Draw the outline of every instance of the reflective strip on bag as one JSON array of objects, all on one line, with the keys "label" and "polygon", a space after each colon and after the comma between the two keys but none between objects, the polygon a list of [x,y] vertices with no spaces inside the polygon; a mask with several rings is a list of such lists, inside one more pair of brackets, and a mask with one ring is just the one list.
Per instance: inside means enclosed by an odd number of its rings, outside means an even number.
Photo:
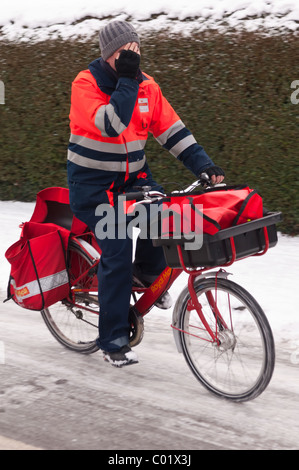
[{"label": "reflective strip on bag", "polygon": [[59,272],[39,279],[27,283],[22,286],[17,287],[13,278],[11,281],[11,283],[14,289],[16,297],[18,301],[22,301],[33,296],[40,295],[40,287],[43,293],[54,289],[69,283],[67,270],[64,270]]}]

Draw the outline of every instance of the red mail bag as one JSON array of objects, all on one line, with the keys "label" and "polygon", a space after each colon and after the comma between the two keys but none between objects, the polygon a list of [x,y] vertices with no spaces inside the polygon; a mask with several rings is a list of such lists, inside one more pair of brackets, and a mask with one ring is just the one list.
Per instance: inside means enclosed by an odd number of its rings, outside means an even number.
[{"label": "red mail bag", "polygon": [[214,188],[199,194],[179,195],[174,195],[163,201],[163,209],[166,213],[167,217],[163,217],[162,224],[162,237],[180,236],[180,234],[199,233],[214,235],[220,230],[263,217],[263,202],[261,196],[254,190],[246,186],[242,187],[228,187]]},{"label": "red mail bag", "polygon": [[8,289],[8,298],[12,298],[17,304],[24,308],[32,310],[41,310],[63,299],[68,296],[70,290],[66,256],[67,247],[70,233],[68,230],[51,223],[36,223],[31,221],[24,223],[20,239],[15,243],[6,251],[5,255],[11,266],[11,270]]}]

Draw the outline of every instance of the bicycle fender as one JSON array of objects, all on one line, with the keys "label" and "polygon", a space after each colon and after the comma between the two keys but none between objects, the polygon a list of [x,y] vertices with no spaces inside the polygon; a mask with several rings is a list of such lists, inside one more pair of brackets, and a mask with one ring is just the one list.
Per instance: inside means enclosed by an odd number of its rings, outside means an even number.
[{"label": "bicycle fender", "polygon": [[[177,300],[174,307],[172,317],[172,322],[171,326],[173,330],[173,333],[176,346],[179,353],[183,353],[182,348],[179,331],[180,319],[180,315],[182,307],[188,300],[190,297],[188,286],[186,286],[182,291]],[[208,272],[203,274],[196,277],[195,282],[195,286],[201,281],[207,278],[214,277],[214,278],[219,277],[226,279],[231,273],[229,273],[221,269],[221,270]]]},{"label": "bicycle fender", "polygon": [[99,259],[100,257],[100,255],[98,251],[91,245],[88,242],[81,238],[75,238],[74,236],[73,241],[75,242],[95,261]]}]

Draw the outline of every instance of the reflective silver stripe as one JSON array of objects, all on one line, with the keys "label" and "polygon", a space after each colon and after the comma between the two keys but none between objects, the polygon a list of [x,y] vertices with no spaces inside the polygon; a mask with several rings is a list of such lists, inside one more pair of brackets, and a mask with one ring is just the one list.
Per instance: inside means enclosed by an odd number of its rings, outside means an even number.
[{"label": "reflective silver stripe", "polygon": [[[46,292],[54,289],[63,285],[68,284],[69,280],[68,279],[68,275],[66,270],[64,270],[59,272],[39,279],[39,282],[37,280],[32,281],[19,287],[16,286],[14,279],[13,278],[11,282],[15,290],[15,294],[18,300],[20,301],[40,294],[40,290],[39,283],[41,287],[42,292]],[[27,293],[21,295],[22,291]]]},{"label": "reflective silver stripe", "polygon": [[[101,161],[88,158],[75,153],[68,150],[68,160],[80,166],[92,169],[107,171],[126,172],[126,165],[127,165],[126,161]],[[133,162],[129,162],[129,172],[131,173],[142,169],[145,163],[146,159],[144,154],[143,159]]]},{"label": "reflective silver stripe", "polygon": [[121,121],[118,115],[116,114],[115,109],[113,105],[109,103],[108,105],[104,105],[99,108],[96,114],[95,119],[95,124],[96,126],[101,132],[104,137],[107,137],[105,122],[105,114],[108,117],[110,124],[115,131],[118,135],[122,133],[126,128],[127,126],[124,125]]},{"label": "reflective silver stripe", "polygon": [[193,135],[189,135],[180,141],[174,146],[169,150],[170,153],[176,157],[177,157],[187,148],[193,144],[197,142],[196,141]]},{"label": "reflective silver stripe", "polygon": [[166,144],[167,140],[175,134],[180,130],[184,128],[185,128],[185,126],[181,120],[179,120],[171,126],[163,133],[157,137],[156,138],[156,139],[160,145],[162,145]]},{"label": "reflective silver stripe", "polygon": [[103,137],[108,137],[108,136],[105,131],[105,106],[101,106],[98,110],[95,117],[95,125],[101,132]]},{"label": "reflective silver stripe", "polygon": [[121,134],[126,128],[127,126],[124,125],[121,121],[118,115],[116,114],[115,109],[112,104],[108,104],[106,107],[106,113],[110,122],[111,125],[117,134]]},{"label": "reflective silver stripe", "polygon": [[[73,134],[71,134],[70,138],[70,142],[74,143],[87,148],[93,150],[99,151],[107,153],[122,154],[126,155],[126,148],[124,143],[118,144],[111,143],[107,142],[103,142],[86,137],[81,136]],[[137,141],[128,142],[126,143],[128,152],[138,151],[139,150],[143,150],[146,144],[146,140],[135,140]]]},{"label": "reflective silver stripe", "polygon": [[126,142],[127,147],[127,151],[130,152],[138,151],[139,150],[143,150],[146,144],[147,140],[138,140],[134,141]]}]

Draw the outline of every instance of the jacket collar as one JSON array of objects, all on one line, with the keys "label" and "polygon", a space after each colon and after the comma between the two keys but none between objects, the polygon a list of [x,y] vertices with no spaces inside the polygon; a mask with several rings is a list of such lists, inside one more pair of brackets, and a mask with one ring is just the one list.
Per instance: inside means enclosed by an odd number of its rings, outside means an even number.
[{"label": "jacket collar", "polygon": [[[91,73],[94,77],[96,81],[98,86],[101,90],[103,92],[109,95],[111,95],[116,88],[117,83],[118,79],[116,72],[110,67],[111,66],[100,57],[89,64],[88,68]],[[138,71],[137,78],[139,85],[142,81],[148,79],[144,75],[140,69]]]}]

